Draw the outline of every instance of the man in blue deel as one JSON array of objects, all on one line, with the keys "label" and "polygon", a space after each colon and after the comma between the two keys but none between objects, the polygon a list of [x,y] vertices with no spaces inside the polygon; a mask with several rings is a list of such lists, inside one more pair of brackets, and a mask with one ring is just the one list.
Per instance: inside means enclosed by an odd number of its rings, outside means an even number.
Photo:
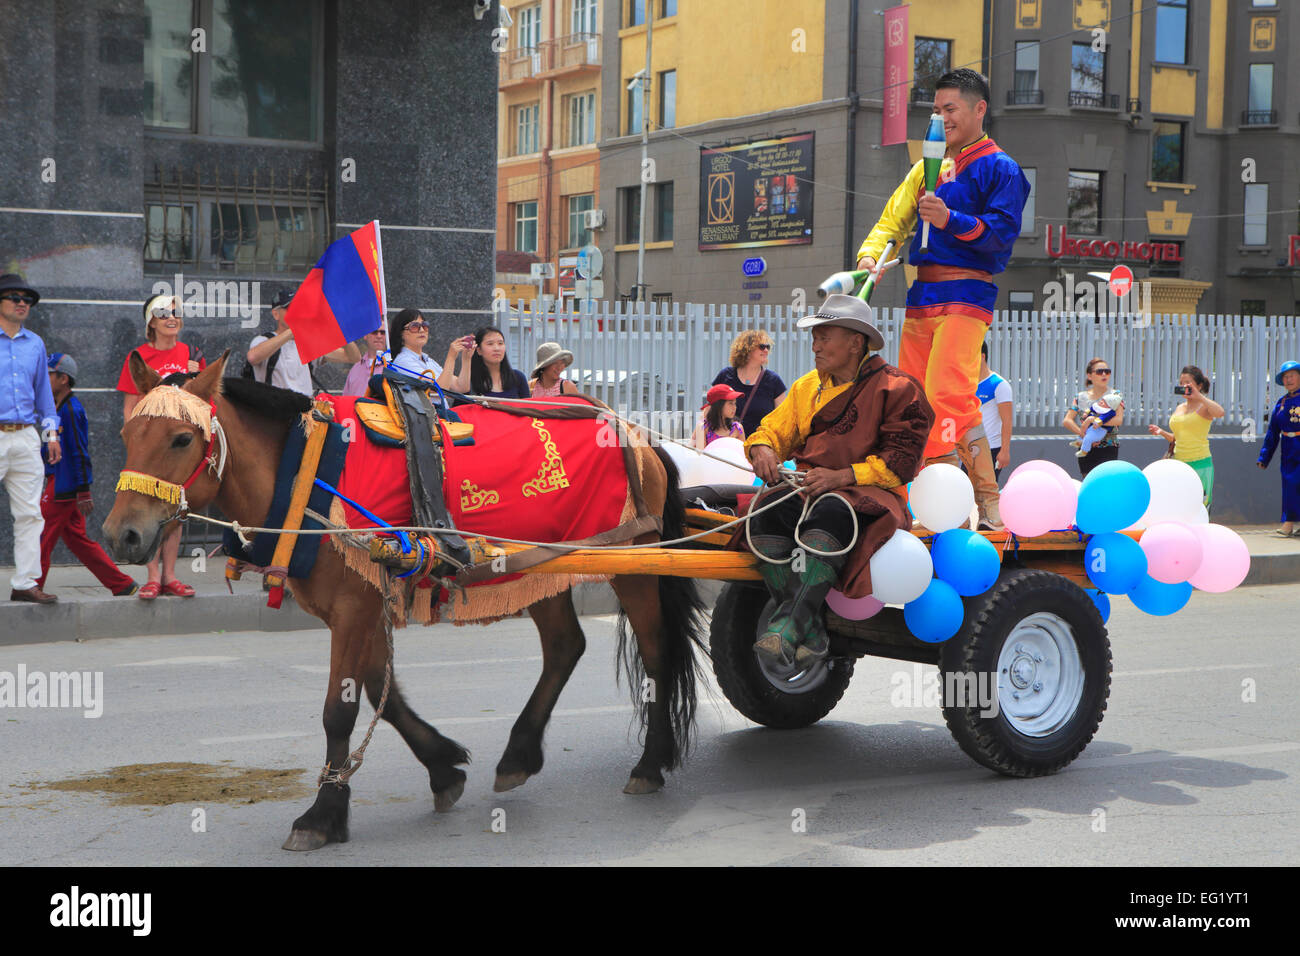
[{"label": "man in blue deel", "polygon": [[1296,525],[1300,520],[1300,362],[1288,361],[1282,365],[1275,379],[1276,383],[1287,390],[1274,406],[1257,463],[1260,468],[1267,468],[1276,450],[1281,447],[1280,466],[1282,481],[1282,524],[1276,533],[1285,537],[1296,533]]}]

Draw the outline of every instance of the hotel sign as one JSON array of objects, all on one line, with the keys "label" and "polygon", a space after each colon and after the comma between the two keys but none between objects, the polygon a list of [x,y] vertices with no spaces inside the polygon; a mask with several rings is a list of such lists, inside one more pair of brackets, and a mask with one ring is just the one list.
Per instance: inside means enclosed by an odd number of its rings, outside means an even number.
[{"label": "hotel sign", "polygon": [[700,251],[812,243],[814,136],[812,132],[718,148],[700,149],[700,202],[698,247]]},{"label": "hotel sign", "polygon": [[[1125,259],[1144,261],[1156,261],[1179,262],[1184,261],[1178,243],[1121,241],[1098,238],[1071,238],[1067,236],[1066,226],[1055,227],[1047,225],[1045,243],[1046,252],[1051,258],[1072,257],[1083,257],[1116,260]],[[1053,248],[1054,228],[1059,228],[1059,235]]]}]

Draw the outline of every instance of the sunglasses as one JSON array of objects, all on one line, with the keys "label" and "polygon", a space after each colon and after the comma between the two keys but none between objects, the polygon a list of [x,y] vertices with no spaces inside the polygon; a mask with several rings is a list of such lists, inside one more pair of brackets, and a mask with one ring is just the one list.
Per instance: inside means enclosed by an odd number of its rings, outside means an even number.
[{"label": "sunglasses", "polygon": [[767,343],[755,346],[759,349],[765,351],[769,351],[773,348],[771,343]]},{"label": "sunglasses", "polygon": [[14,293],[0,296],[1,299],[17,303],[24,303],[30,306],[35,304],[37,300],[34,296],[23,294]]},{"label": "sunglasses", "polygon": [[405,326],[405,330],[418,331],[426,330],[430,327],[426,321],[417,320],[409,323]]},{"label": "sunglasses", "polygon": [[1111,369],[1107,368],[1094,368],[1091,374],[1104,375],[1111,375]]},{"label": "sunglasses", "polygon": [[176,310],[172,309],[154,309],[151,314],[153,318],[180,318],[180,317]]}]

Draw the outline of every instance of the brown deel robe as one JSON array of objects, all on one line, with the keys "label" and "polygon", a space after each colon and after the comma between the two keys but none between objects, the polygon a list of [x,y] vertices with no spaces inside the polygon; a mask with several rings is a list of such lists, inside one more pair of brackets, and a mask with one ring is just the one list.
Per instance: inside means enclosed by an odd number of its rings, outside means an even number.
[{"label": "brown deel robe", "polygon": [[[852,485],[835,490],[849,501],[859,516],[859,538],[840,574],[838,589],[853,599],[871,594],[869,559],[899,529],[910,530],[913,521],[901,492],[923,466],[925,445],[935,416],[919,381],[885,362],[878,354],[864,361],[854,385],[821,408],[814,416],[809,437],[793,457],[800,472],[819,467],[842,470],[876,455],[902,483],[896,491],[870,485]],[[730,546],[745,549],[743,527]]]}]

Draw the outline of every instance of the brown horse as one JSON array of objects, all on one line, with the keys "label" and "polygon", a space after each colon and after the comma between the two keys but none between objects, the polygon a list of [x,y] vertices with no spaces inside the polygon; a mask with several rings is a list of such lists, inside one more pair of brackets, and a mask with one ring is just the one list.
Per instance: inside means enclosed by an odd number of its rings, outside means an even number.
[{"label": "brown horse", "polygon": [[[227,354],[180,388],[189,395],[148,394],[160,385],[160,377],[133,353],[128,367],[149,414],[135,414],[122,429],[126,450],[125,471],[142,483],[156,479],[175,490],[184,482],[188,509],[196,511],[211,503],[243,525],[260,526],[270,505],[277,467],[289,430],[311,406],[302,395],[241,379],[222,380]],[[640,708],[645,748],[623,791],[636,795],[659,790],[686,750],[694,719],[696,667],[693,645],[702,645],[701,601],[690,579],[634,575],[614,577],[611,582],[621,605],[618,652],[636,704],[641,700],[642,673],[656,690]],[[327,739],[326,768],[336,771],[346,766],[360,703],[343,688],[364,685],[373,707],[379,705],[388,656],[381,595],[346,566],[336,549],[322,546],[310,576],[288,581],[296,602],[330,627],[331,663],[323,719]],[[585,648],[585,639],[568,590],[528,608],[539,630],[543,653],[542,674],[511,734],[496,771],[496,791],[518,787],[543,766],[542,737],[556,701]],[[428,771],[436,811],[449,811],[463,792],[469,755],[463,746],[444,736],[410,710],[394,680],[381,716],[394,726]],[[166,528],[177,518],[177,506],[144,491],[121,490],[102,530],[118,559],[143,564],[155,552]],[[325,782],[320,786],[314,805],[295,821],[285,849],[305,850],[348,839],[349,784]],[[645,505],[662,518],[665,538],[681,536],[685,523],[673,463],[654,448],[639,447]],[[215,408],[220,434],[191,412]],[[163,417],[167,401],[188,407],[192,414]],[[640,661],[627,638],[625,622],[630,622]]]}]

